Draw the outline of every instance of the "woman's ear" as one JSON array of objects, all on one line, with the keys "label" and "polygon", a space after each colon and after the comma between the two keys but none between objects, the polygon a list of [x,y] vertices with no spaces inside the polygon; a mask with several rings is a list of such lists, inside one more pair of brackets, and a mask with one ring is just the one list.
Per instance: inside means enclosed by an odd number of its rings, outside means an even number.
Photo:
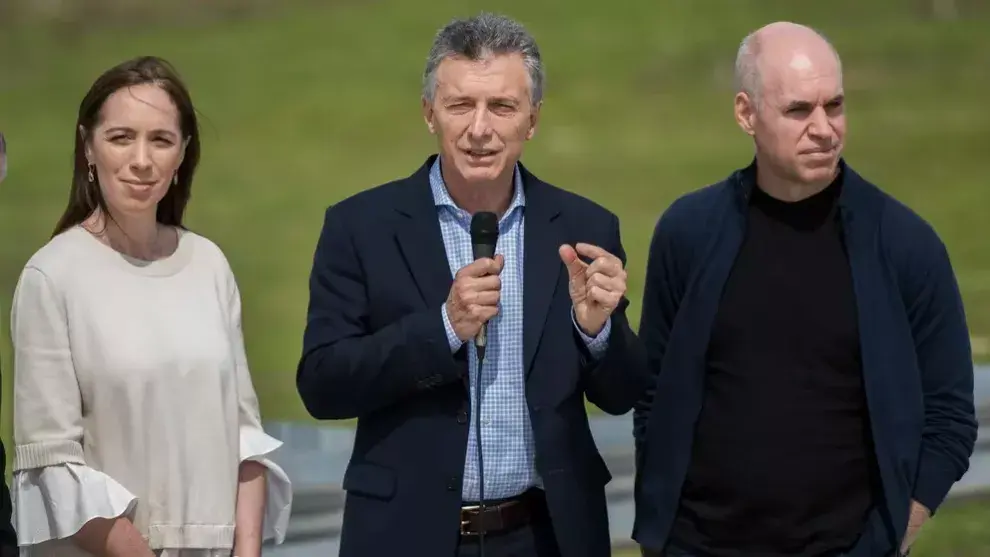
[{"label": "woman's ear", "polygon": [[78,129],[79,134],[84,146],[85,154],[88,164],[92,165],[93,157],[91,143],[89,135],[84,127],[81,124]]}]

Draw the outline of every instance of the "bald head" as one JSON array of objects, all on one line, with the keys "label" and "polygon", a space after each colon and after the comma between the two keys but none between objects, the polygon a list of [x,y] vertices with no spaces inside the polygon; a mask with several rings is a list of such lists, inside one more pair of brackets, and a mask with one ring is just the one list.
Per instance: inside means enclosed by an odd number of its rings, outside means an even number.
[{"label": "bald head", "polygon": [[745,93],[755,100],[761,95],[768,81],[780,79],[785,75],[813,71],[835,72],[841,77],[841,63],[838,53],[822,34],[806,26],[789,22],[775,22],[760,28],[749,35],[742,41],[737,54],[735,69],[736,84],[739,91]]},{"label": "bald head", "polygon": [[761,188],[782,199],[797,200],[819,191],[831,183],[837,173],[846,131],[841,65],[837,52],[821,34],[805,26],[786,22],[778,22],[766,26],[747,36],[740,46],[736,66],[739,89],[734,97],[734,112],[737,123],[754,141]]}]

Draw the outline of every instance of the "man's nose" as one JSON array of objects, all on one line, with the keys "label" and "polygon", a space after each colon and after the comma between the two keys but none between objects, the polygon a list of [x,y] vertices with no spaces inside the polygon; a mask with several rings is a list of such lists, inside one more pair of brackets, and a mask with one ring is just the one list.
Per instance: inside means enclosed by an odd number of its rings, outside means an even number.
[{"label": "man's nose", "polygon": [[827,137],[831,135],[831,127],[828,116],[822,107],[817,107],[813,112],[811,116],[811,120],[809,128],[809,134],[816,137]]},{"label": "man's nose", "polygon": [[482,106],[476,111],[468,131],[472,138],[481,138],[487,136],[490,131],[490,116],[487,108]]}]

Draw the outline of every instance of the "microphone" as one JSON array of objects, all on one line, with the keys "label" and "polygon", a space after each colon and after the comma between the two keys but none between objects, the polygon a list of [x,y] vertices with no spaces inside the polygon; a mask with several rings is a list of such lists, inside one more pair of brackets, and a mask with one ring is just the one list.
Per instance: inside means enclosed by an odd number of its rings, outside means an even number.
[{"label": "microphone", "polygon": [[[476,451],[478,464],[479,482],[479,501],[480,515],[485,517],[486,505],[484,492],[485,484],[484,464],[482,448],[482,437],[480,412],[482,407],[482,369],[487,341],[487,323],[483,323],[474,340],[478,357],[477,362],[477,371],[475,379],[475,394],[474,411],[478,414],[475,420]],[[499,233],[497,215],[491,212],[478,212],[473,215],[470,228],[473,256],[475,260],[482,258],[494,258],[497,241]],[[479,535],[479,553],[481,557],[485,556],[485,523],[482,519]]]},{"label": "microphone", "polygon": [[[494,258],[497,241],[499,233],[497,215],[491,212],[478,212],[473,215],[470,228],[473,256],[475,260],[482,258]],[[487,324],[483,324],[474,341],[478,352],[479,358],[483,358],[487,340]]]}]

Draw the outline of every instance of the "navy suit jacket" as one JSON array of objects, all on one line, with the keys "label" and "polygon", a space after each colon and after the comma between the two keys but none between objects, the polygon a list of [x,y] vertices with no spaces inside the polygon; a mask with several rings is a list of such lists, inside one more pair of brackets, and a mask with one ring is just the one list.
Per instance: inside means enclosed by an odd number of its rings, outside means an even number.
[{"label": "navy suit jacket", "polygon": [[[454,556],[459,538],[459,514],[469,419],[466,346],[451,354],[440,312],[452,282],[428,176],[435,154],[411,176],[359,193],[329,208],[315,254],[303,354],[297,370],[297,387],[306,408],[317,419],[358,418],[353,454],[342,483],[347,493],[341,537],[341,557],[373,557],[402,554]],[[613,314],[609,346],[601,359],[593,362],[572,324],[567,272],[557,253],[561,243],[589,242],[625,259],[617,217],[595,203],[542,182],[520,165],[526,194],[524,269],[524,359],[527,399],[534,435],[536,462],[563,557],[609,557],[610,539],[604,486],[612,478],[592,438],[585,408],[585,397],[611,415],[626,413],[645,388],[645,352],[626,320],[626,299]]]}]

